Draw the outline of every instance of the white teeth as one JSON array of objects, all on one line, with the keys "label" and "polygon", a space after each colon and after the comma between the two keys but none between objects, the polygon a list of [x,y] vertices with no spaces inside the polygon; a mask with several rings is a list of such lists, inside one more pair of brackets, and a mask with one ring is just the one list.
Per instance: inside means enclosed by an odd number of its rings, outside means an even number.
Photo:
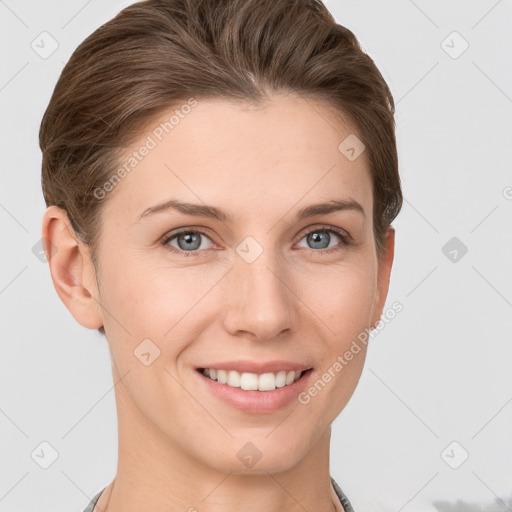
[{"label": "white teeth", "polygon": [[258,390],[263,391],[268,391],[276,389],[276,377],[274,373],[264,373],[266,374],[261,374],[258,378],[257,376],[258,382]]},{"label": "white teeth", "polygon": [[240,378],[240,387],[245,390],[258,390],[259,380],[258,376],[256,374],[248,373],[243,373]]},{"label": "white teeth", "polygon": [[281,371],[277,372],[275,381],[276,383],[276,387],[280,388],[286,385],[286,380],[287,372],[285,371]]},{"label": "white teeth", "polygon": [[227,380],[227,384],[232,387],[240,387],[240,383],[241,377],[239,373],[235,371],[230,370],[229,372],[228,370]]},{"label": "white teeth", "polygon": [[271,373],[258,374],[245,372],[240,374],[238,371],[230,370],[203,369],[202,373],[213,380],[217,380],[220,384],[225,384],[232,387],[237,387],[246,390],[250,390],[269,391],[289,385],[298,380],[303,372],[299,371],[280,371],[276,373]]}]

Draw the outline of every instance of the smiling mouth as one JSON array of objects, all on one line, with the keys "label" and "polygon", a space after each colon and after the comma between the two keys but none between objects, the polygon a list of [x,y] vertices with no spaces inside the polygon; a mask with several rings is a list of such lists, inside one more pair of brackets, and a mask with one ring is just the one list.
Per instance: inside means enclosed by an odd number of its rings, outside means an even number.
[{"label": "smiling mouth", "polygon": [[285,371],[271,372],[259,374],[247,372],[240,372],[233,370],[198,368],[197,371],[209,379],[225,385],[229,387],[238,388],[248,391],[271,391],[289,386],[302,379],[311,372],[313,368],[301,371],[293,371],[295,370]]}]

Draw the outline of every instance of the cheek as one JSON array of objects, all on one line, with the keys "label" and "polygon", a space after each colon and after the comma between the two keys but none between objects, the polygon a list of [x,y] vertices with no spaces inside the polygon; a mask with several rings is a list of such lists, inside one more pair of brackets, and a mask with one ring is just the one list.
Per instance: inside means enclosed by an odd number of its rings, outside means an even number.
[{"label": "cheek", "polygon": [[[207,273],[204,266],[171,268],[135,258],[122,260],[117,258],[104,267],[102,302],[107,312],[105,320],[117,329],[121,326],[136,338],[146,338],[162,339],[180,323],[186,324],[201,311],[208,316],[213,311],[205,312],[204,308],[219,308],[219,300],[211,301],[212,296],[222,291],[223,285],[220,281],[226,269],[221,266],[210,268]],[[321,322],[335,345],[348,343],[370,324],[371,311],[375,297],[376,287],[375,273],[370,261],[357,263],[309,267],[308,271],[289,272],[290,288],[296,291],[297,298],[296,307],[300,309],[306,308],[307,315],[315,323]],[[181,331],[181,324],[176,330]]]},{"label": "cheek", "polygon": [[148,329],[161,335],[171,328],[173,324],[197,301],[197,296],[207,291],[207,284],[204,279],[202,283],[193,277],[190,272],[184,268],[180,269],[158,266],[146,259],[137,257],[123,260],[118,259],[104,271],[105,276],[103,280],[105,289],[104,300],[105,307],[121,322],[125,322],[127,330],[141,332]]},{"label": "cheek", "polygon": [[316,279],[316,286],[309,286],[304,296],[306,302],[306,295],[311,308],[321,321],[316,323],[325,331],[324,345],[318,351],[323,366],[318,369],[317,378],[303,396],[304,403],[309,405],[311,414],[321,418],[325,425],[331,423],[344,408],[355,391],[363,369],[366,357],[368,335],[372,308],[376,291],[375,276],[371,266],[366,267],[362,266],[339,269],[328,278]]},{"label": "cheek", "polygon": [[332,334],[331,339],[335,340],[337,344],[349,342],[363,330],[370,325],[371,314],[376,292],[376,275],[371,265],[360,264],[335,268],[323,274],[313,274],[311,280],[303,288],[303,294],[301,298],[324,322],[328,331]]},{"label": "cheek", "polygon": [[159,354],[156,366],[174,361],[190,342],[198,336],[205,308],[213,309],[208,292],[219,280],[224,270],[213,271],[206,275],[203,267],[175,268],[155,264],[147,259],[135,257],[104,266],[104,270],[102,303],[105,311],[105,324],[112,351],[120,370],[126,371],[139,363],[133,356],[143,341],[149,339],[156,347],[155,352]]}]

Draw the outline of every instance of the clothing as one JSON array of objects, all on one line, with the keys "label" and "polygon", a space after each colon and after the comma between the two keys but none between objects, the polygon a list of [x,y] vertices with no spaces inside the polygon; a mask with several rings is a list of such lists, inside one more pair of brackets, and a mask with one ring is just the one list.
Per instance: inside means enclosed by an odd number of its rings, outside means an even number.
[{"label": "clothing", "polygon": [[345,512],[354,512],[354,510],[350,502],[336,482],[331,476],[331,482],[336,493],[338,497],[339,498]]},{"label": "clothing", "polygon": [[[348,499],[344,494],[341,489],[331,476],[331,481],[334,489],[342,505],[345,512],[354,512],[354,510]],[[87,507],[83,512],[93,512],[95,506],[100,496],[106,487],[99,492],[95,495]]]},{"label": "clothing", "polygon": [[105,487],[93,497],[91,501],[84,511],[85,512],[93,512],[93,510],[102,492],[107,488]]}]

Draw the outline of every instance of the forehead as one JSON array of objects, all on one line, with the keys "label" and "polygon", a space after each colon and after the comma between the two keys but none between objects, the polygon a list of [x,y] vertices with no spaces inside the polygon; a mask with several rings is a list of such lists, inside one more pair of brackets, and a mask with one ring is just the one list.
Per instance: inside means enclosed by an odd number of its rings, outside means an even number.
[{"label": "forehead", "polygon": [[238,211],[242,216],[245,209],[259,207],[268,212],[273,211],[277,214],[295,204],[300,208],[318,199],[327,200],[341,196],[350,197],[364,205],[367,215],[371,212],[372,192],[366,150],[356,159],[347,158],[345,141],[357,136],[356,128],[325,104],[321,102],[292,95],[277,95],[260,105],[220,100],[198,100],[193,107],[180,109],[180,105],[162,112],[141,131],[140,138],[131,145],[118,163],[124,166],[131,159],[131,167],[109,198],[109,208],[120,210],[130,218],[154,203],[172,196],[185,200],[218,205],[228,212]]}]

